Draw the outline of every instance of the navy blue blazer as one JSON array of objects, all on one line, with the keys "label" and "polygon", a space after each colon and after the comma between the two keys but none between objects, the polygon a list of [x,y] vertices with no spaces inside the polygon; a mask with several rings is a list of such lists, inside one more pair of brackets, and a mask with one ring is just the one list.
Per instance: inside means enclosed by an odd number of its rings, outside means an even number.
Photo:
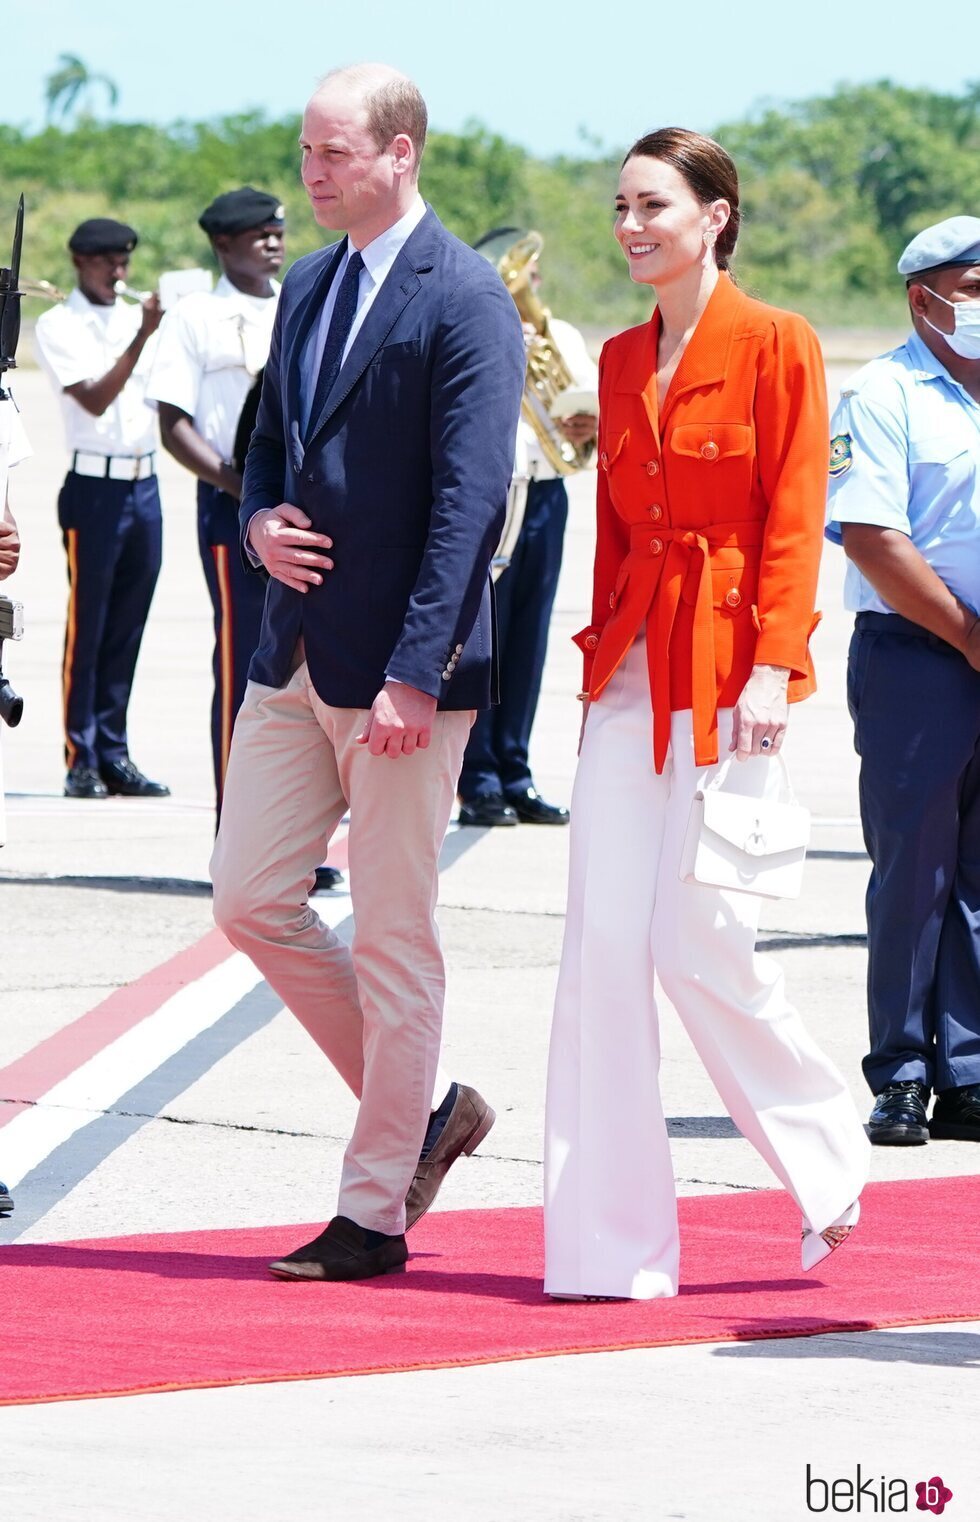
[{"label": "navy blue blazer", "polygon": [[430,207],[398,255],[304,444],[301,430],[299,357],[341,259],[344,243],[297,260],[284,281],[245,471],[241,513],[243,540],[253,513],[286,502],[302,507],[316,530],[332,537],[334,568],[303,595],[274,579],[269,582],[260,642],[251,663],[249,679],[274,687],[285,684],[298,636],[302,634],[312,683],[321,700],[332,706],[368,708],[389,676],[428,693],[445,709],[486,708],[491,700],[494,666],[489,564],[502,530],[525,373],[525,346],[515,303],[490,263],[446,231]]}]

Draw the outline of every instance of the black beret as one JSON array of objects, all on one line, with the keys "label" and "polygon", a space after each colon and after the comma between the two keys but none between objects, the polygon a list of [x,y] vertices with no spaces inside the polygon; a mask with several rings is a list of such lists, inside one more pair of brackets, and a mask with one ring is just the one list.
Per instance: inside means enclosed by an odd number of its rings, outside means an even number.
[{"label": "black beret", "polygon": [[285,208],[277,198],[269,193],[248,186],[219,195],[198,218],[200,228],[210,237],[220,234],[234,234],[269,224],[283,224],[285,217]]},{"label": "black beret", "polygon": [[121,252],[130,253],[138,243],[138,235],[132,227],[109,218],[92,218],[81,223],[70,237],[68,247],[72,252],[84,255]]}]

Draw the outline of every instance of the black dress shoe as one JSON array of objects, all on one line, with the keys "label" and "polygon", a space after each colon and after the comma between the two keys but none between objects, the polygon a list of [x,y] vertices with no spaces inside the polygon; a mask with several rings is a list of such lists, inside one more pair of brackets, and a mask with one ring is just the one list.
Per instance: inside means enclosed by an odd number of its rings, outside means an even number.
[{"label": "black dress shoe", "polygon": [[929,1122],[929,1132],[934,1139],[951,1139],[971,1141],[980,1141],[980,1082],[943,1091],[937,1094],[932,1116]]},{"label": "black dress shoe", "polygon": [[326,865],[321,865],[315,869],[315,883],[313,891],[315,892],[337,888],[343,884],[343,877],[339,869]]},{"label": "black dress shoe", "polygon": [[926,1109],[930,1092],[929,1088],[920,1082],[913,1080],[891,1083],[878,1094],[869,1121],[868,1132],[871,1143],[879,1145],[916,1145],[926,1143],[930,1137],[926,1119]]},{"label": "black dress shoe", "polygon": [[100,767],[100,774],[109,794],[115,795],[150,798],[170,797],[170,789],[164,784],[150,780],[128,759],[104,763]]},{"label": "black dress shoe", "polygon": [[4,1217],[10,1214],[14,1209],[14,1202],[5,1184],[0,1183],[0,1217]]},{"label": "black dress shoe", "polygon": [[500,826],[512,826],[518,824],[518,818],[514,809],[508,805],[502,794],[496,793],[483,796],[462,804],[459,813],[459,825],[464,826],[487,827]]},{"label": "black dress shoe", "polygon": [[555,825],[568,825],[570,818],[569,810],[561,806],[552,805],[543,800],[532,786],[519,792],[507,792],[506,801],[513,809],[521,823]]},{"label": "black dress shoe", "polygon": [[443,1103],[431,1118],[416,1172],[406,1198],[406,1230],[413,1226],[430,1207],[449,1169],[463,1153],[470,1155],[488,1134],[496,1119],[495,1113],[477,1091],[465,1085],[453,1083]]},{"label": "black dress shoe", "polygon": [[71,798],[82,799],[105,799],[108,795],[108,790],[97,771],[92,768],[81,766],[77,766],[70,769],[67,774],[64,787],[64,795]]},{"label": "black dress shoe", "polygon": [[390,1236],[364,1229],[348,1218],[337,1215],[318,1237],[281,1260],[269,1263],[269,1271],[280,1278],[337,1282],[364,1279],[390,1273],[402,1272],[409,1255],[404,1235]]}]

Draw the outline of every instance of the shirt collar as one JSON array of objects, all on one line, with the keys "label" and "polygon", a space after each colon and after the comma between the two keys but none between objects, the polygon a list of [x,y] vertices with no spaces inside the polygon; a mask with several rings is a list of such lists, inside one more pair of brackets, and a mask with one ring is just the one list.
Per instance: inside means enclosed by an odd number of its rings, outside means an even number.
[{"label": "shirt collar", "polygon": [[942,364],[917,332],[913,330],[906,342],[905,346],[911,360],[917,379],[928,380],[939,379],[959,388],[959,384]]},{"label": "shirt collar", "polygon": [[[365,268],[375,285],[379,285],[388,274],[397,256],[426,214],[426,205],[421,196],[416,194],[414,202],[404,216],[360,250]],[[348,240],[347,256],[350,256],[351,246]]]},{"label": "shirt collar", "polygon": [[123,305],[123,299],[119,296],[112,305],[97,305],[89,301],[77,285],[70,292],[64,303],[66,308],[73,310],[86,320],[90,322],[103,323],[111,317],[116,316]]},{"label": "shirt collar", "polygon": [[221,273],[213,288],[212,295],[228,299],[241,298],[242,302],[251,309],[257,301],[273,299],[279,295],[281,288],[280,283],[274,279],[269,279],[272,290],[272,296],[267,298],[260,298],[252,297],[235,286],[225,273]]}]

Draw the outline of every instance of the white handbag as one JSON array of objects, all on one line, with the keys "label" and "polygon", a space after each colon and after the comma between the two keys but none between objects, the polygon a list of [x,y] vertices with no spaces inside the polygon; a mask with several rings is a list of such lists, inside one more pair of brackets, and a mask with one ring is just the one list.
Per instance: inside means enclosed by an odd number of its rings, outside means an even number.
[{"label": "white handbag", "polygon": [[[797,801],[782,756],[725,762],[705,788],[695,794],[681,857],[680,880],[774,899],[799,897],[810,828],[810,812]],[[757,766],[779,768],[783,798],[759,797],[724,785],[733,781],[749,784],[760,780],[742,769]]]}]

